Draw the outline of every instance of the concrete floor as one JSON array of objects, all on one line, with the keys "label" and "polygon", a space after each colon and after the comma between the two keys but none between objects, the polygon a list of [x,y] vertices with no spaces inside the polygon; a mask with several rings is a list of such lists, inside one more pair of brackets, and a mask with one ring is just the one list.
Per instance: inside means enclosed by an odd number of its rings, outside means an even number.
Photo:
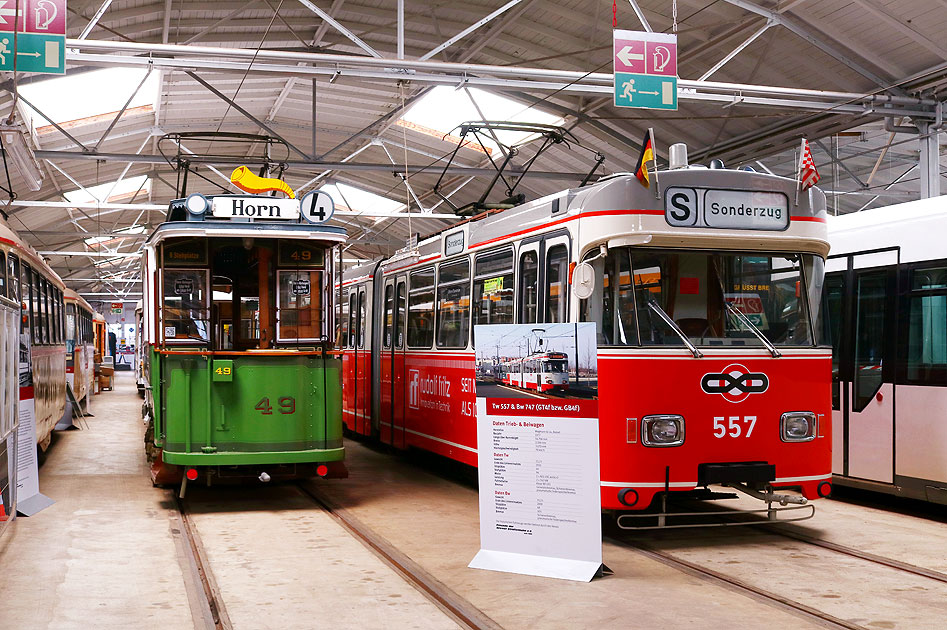
[{"label": "concrete floor", "polygon": [[[152,489],[143,457],[140,405],[130,374],[119,373],[115,391],[96,395],[87,429],[58,434],[41,473],[41,489],[57,503],[31,519],[19,518],[0,541],[0,629],[205,628],[195,605],[195,586],[182,554],[178,520],[167,490]],[[313,485],[447,586],[505,628],[727,628],[808,629],[822,626],[787,610],[667,566],[614,540],[603,544],[604,561],[615,573],[587,584],[467,569],[479,546],[476,490],[433,473],[410,458],[392,455],[348,441],[348,480],[312,480]],[[291,485],[204,488],[190,486],[187,504],[234,629],[279,628],[457,628],[454,622],[341,528],[334,519]],[[947,614],[947,586],[770,534],[730,529],[635,534],[639,539],[674,556],[754,584],[866,628],[941,629]],[[841,502],[819,501],[816,518],[793,528],[818,537],[935,570],[947,571],[947,529],[940,522]]]}]

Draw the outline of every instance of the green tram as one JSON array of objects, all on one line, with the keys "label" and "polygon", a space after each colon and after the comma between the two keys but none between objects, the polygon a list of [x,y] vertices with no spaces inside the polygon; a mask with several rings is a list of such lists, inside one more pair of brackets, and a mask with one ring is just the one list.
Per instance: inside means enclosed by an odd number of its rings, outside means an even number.
[{"label": "green tram", "polygon": [[142,334],[146,397],[144,411],[148,424],[145,440],[155,485],[181,483],[182,494],[189,480],[209,484],[235,480],[347,476],[342,438],[340,354],[333,349],[333,249],[346,239],[343,229],[323,225],[333,211],[331,197],[315,191],[298,200],[256,195],[192,195],[171,202],[166,220],[150,235],[143,249],[142,272],[143,289]]}]

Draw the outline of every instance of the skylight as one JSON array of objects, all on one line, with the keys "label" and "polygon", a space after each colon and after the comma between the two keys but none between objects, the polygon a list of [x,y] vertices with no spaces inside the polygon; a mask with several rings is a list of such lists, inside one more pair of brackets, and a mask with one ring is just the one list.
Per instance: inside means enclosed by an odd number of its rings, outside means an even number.
[{"label": "skylight", "polygon": [[328,193],[332,198],[337,208],[344,207],[357,212],[395,212],[405,208],[405,204],[343,183],[334,183],[322,187],[321,190]]},{"label": "skylight", "polygon": [[[145,75],[145,70],[134,68],[107,68],[28,83],[20,84],[18,89],[22,96],[57,123],[62,123],[120,111]],[[129,108],[155,104],[158,94],[159,72],[152,72],[130,103]],[[49,125],[49,121],[29,107],[24,107],[28,112],[30,127],[40,127]]]},{"label": "skylight", "polygon": [[147,196],[150,190],[151,181],[146,175],[124,178],[116,184],[117,180],[81,189],[65,192],[64,196],[68,201],[76,203],[105,202],[133,194],[141,188],[140,196]]},{"label": "skylight", "polygon": [[[429,128],[444,134],[452,132],[457,133],[455,129],[460,123],[479,120],[525,122],[558,125],[564,120],[534,107],[530,108],[506,97],[476,88],[456,89],[450,86],[439,86],[434,88],[409,109],[403,117],[405,121]],[[518,144],[528,139],[530,134],[519,132],[499,131],[495,133],[500,141],[508,145]],[[497,145],[485,134],[481,134],[484,139],[484,145],[495,150]],[[472,136],[468,136],[468,140],[476,142]]]}]

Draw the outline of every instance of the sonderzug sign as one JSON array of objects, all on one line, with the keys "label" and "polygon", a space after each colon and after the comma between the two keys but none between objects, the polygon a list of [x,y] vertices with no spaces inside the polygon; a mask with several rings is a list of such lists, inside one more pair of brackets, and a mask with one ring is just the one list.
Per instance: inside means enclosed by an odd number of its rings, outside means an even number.
[{"label": "sonderzug sign", "polygon": [[748,191],[673,187],[669,187],[665,193],[665,217],[668,224],[677,227],[703,227],[727,229],[770,230],[783,231],[789,226],[789,199],[784,193],[767,191]]},{"label": "sonderzug sign", "polygon": [[244,218],[268,220],[273,219],[282,220],[299,218],[299,201],[295,199],[287,199],[264,197],[217,196],[213,198],[213,206],[212,210],[213,216],[223,218]]}]

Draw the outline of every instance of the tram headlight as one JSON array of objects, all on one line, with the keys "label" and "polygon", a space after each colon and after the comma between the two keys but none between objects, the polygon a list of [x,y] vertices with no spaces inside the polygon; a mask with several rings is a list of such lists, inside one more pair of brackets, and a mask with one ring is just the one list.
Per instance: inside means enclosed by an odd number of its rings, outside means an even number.
[{"label": "tram headlight", "polygon": [[664,414],[645,416],[642,420],[642,442],[645,446],[662,447],[678,446],[684,443],[685,432],[684,417],[679,415]]},{"label": "tram headlight", "polygon": [[805,442],[813,440],[816,434],[816,415],[812,412],[789,412],[781,414],[780,425],[780,437],[783,442]]},{"label": "tram headlight", "polygon": [[185,203],[185,207],[190,214],[197,215],[201,215],[205,213],[210,205],[208,199],[204,196],[197,193],[193,193],[186,198]]}]

